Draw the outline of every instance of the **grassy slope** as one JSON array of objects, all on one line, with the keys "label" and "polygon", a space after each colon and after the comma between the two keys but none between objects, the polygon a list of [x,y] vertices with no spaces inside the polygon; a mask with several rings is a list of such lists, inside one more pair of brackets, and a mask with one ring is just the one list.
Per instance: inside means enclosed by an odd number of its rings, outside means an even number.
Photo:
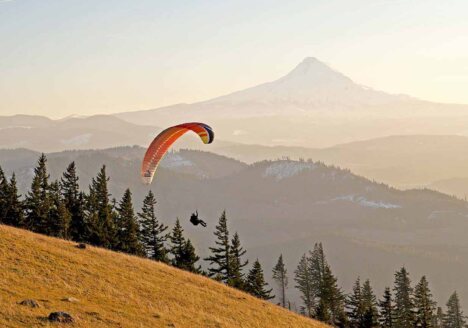
[{"label": "grassy slope", "polygon": [[[267,302],[262,301],[201,276],[191,274],[163,264],[92,247],[82,250],[76,248],[74,243],[63,241],[0,225],[0,327],[21,327],[52,326],[45,318],[51,311],[66,311],[72,314],[77,320],[73,327],[258,327],[325,327],[325,325],[302,317]],[[16,304],[20,301],[27,298],[37,299],[42,307],[36,309],[32,309]],[[79,302],[67,302],[62,300],[69,297],[77,298]]]}]

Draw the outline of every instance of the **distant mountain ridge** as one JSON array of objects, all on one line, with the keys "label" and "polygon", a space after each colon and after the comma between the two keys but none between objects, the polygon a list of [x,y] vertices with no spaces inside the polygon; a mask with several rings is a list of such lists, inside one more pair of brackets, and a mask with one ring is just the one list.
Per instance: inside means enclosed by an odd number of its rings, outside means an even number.
[{"label": "distant mountain ridge", "polygon": [[57,120],[52,120],[48,118],[40,116],[14,115],[16,116],[0,116],[0,148],[27,148],[40,151],[47,152],[59,151],[71,149],[81,149],[106,148],[124,145],[147,144],[162,129],[152,126],[141,126],[130,123],[113,116],[105,115],[97,115],[89,117],[77,118],[73,117]]},{"label": "distant mountain ridge", "polygon": [[371,179],[389,184],[399,188],[430,187],[445,193],[461,196],[468,195],[468,184],[459,185],[452,189],[449,184],[445,184],[440,180],[468,178],[468,137],[452,135],[399,135],[352,142],[319,149],[280,146],[274,147],[255,145],[228,144],[217,147],[213,150],[219,154],[239,159],[248,163],[269,159],[275,159],[286,157],[293,159],[308,158],[349,169],[353,172]]},{"label": "distant mountain ridge", "polygon": [[17,114],[19,115],[7,116],[0,116],[0,129],[9,128],[11,129],[16,128],[32,128],[45,127],[49,126],[54,123],[51,119],[43,116],[27,115]]},{"label": "distant mountain ridge", "polygon": [[[468,137],[452,135],[407,135],[391,136],[335,145],[331,147],[319,148],[280,146],[269,146],[221,141],[215,129],[215,142],[210,145],[203,145],[195,135],[189,133],[175,144],[172,149],[195,149],[212,152],[240,160],[247,163],[253,163],[267,159],[272,160],[288,157],[292,159],[310,159],[350,169],[354,172],[372,179],[400,188],[428,187],[464,198],[468,193],[468,184],[462,181],[468,177]],[[157,127],[135,125],[116,118],[105,116],[97,116],[85,118],[69,118],[57,121],[41,117],[0,117],[0,148],[7,149],[23,148],[41,152],[57,152],[67,150],[103,149],[125,145],[138,145],[144,147],[162,130]],[[0,161],[3,154],[0,150]]]}]

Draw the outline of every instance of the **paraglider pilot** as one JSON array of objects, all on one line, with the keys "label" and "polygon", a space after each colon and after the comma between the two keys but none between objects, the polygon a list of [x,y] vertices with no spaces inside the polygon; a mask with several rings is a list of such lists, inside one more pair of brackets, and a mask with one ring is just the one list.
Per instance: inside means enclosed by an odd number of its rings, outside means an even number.
[{"label": "paraglider pilot", "polygon": [[208,226],[207,225],[205,222],[198,217],[198,211],[194,212],[196,213],[192,213],[190,220],[191,223],[196,226],[199,224],[203,226],[204,227]]}]

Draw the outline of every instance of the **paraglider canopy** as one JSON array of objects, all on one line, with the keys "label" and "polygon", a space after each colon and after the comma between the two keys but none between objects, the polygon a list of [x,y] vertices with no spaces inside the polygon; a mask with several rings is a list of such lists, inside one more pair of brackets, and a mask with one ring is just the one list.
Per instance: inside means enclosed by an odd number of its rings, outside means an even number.
[{"label": "paraglider canopy", "polygon": [[146,152],[142,163],[141,172],[141,177],[144,184],[151,184],[158,166],[160,162],[172,144],[188,131],[192,131],[198,134],[204,144],[209,144],[213,142],[214,138],[214,133],[211,127],[203,123],[191,122],[193,123],[185,123],[168,128],[161,132],[151,143]]}]

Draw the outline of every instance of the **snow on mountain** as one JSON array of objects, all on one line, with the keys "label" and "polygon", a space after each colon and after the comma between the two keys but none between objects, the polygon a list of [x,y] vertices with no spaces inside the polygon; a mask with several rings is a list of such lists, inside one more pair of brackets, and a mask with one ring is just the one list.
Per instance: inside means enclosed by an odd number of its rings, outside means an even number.
[{"label": "snow on mountain", "polygon": [[385,106],[403,102],[410,103],[415,100],[407,96],[392,95],[357,84],[348,77],[340,73],[314,57],[307,57],[286,75],[276,80],[235,92],[209,100],[187,105],[187,104],[176,105],[155,110],[121,113],[116,116],[135,123],[144,124],[145,120],[152,115],[164,121],[174,118],[197,119],[201,118],[210,120],[236,118],[246,118],[281,115],[302,115],[319,111],[332,112],[351,109],[355,110],[373,106]]},{"label": "snow on mountain", "polygon": [[317,109],[325,107],[330,108],[349,107],[350,105],[354,107],[365,105],[379,105],[409,99],[406,97],[396,96],[373,90],[355,83],[348,77],[336,71],[317,59],[312,57],[307,57],[289,73],[285,76],[273,82],[266,83],[205,102],[202,104],[209,105],[223,104],[226,105],[241,105],[247,103],[270,104],[284,104],[297,105],[296,109],[305,111],[313,109]]},{"label": "snow on mountain", "polygon": [[280,180],[294,176],[300,173],[305,170],[312,170],[317,166],[313,163],[309,163],[290,161],[285,162],[277,162],[270,165],[266,168],[263,174],[263,177],[273,177],[277,180]]},{"label": "snow on mountain", "polygon": [[339,196],[331,200],[334,201],[348,201],[357,204],[361,206],[373,208],[377,208],[392,209],[401,208],[401,206],[399,205],[386,202],[382,201],[378,201],[370,200],[363,196],[353,195],[347,195],[343,196]]},{"label": "snow on mountain", "polygon": [[180,154],[176,153],[168,153],[163,159],[161,162],[161,167],[168,168],[175,168],[188,166],[192,166],[195,164],[191,161],[181,156]]}]

